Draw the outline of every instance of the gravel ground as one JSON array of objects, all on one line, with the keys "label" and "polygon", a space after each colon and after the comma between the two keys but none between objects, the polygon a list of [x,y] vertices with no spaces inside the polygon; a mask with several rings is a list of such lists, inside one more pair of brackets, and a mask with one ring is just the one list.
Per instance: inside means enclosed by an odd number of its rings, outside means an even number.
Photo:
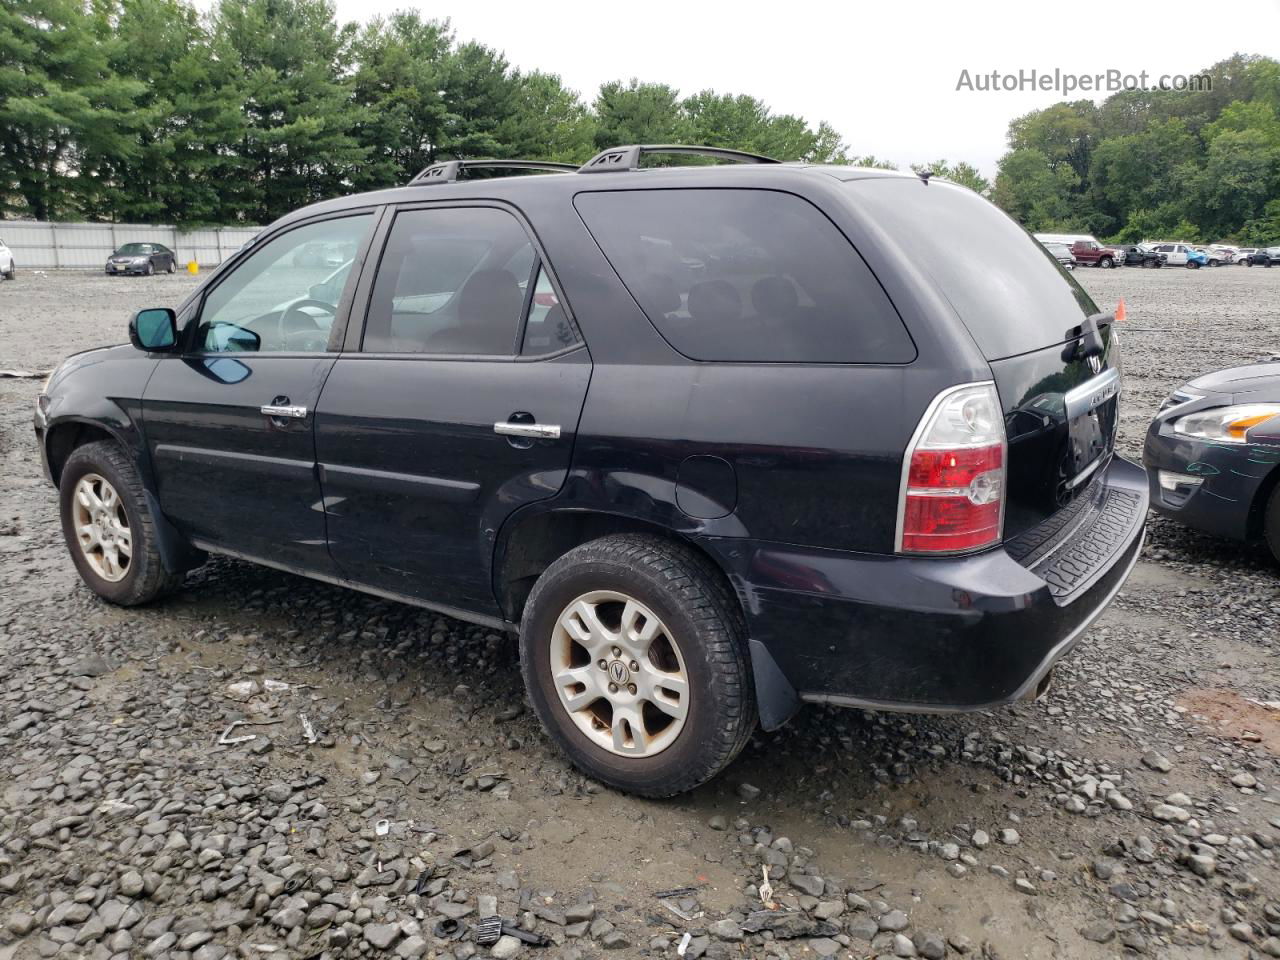
[{"label": "gravel ground", "polygon": [[[0,959],[56,956],[193,958],[366,957],[673,957],[688,934],[686,957],[939,957],[1032,958],[1280,956],[1280,710],[1265,703],[1280,700],[1280,576],[1265,552],[1199,536],[1154,519],[1145,552],[1126,590],[1063,667],[1044,699],[987,714],[934,718],[808,708],[781,732],[758,735],[730,769],[695,794],[660,804],[618,795],[578,775],[550,745],[525,707],[510,640],[485,629],[234,561],[213,560],[168,601],[130,612],[98,603],[78,581],[61,542],[53,494],[41,477],[29,419],[40,380],[1,380],[0,393],[0,766]],[[1101,307],[1126,297],[1124,451],[1137,454],[1146,422],[1164,393],[1195,373],[1264,356],[1280,343],[1280,271],[1226,269],[1080,271]],[[177,301],[193,282],[185,276],[130,279],[26,273],[0,287],[0,368],[46,369],[70,351],[121,339],[131,309]],[[488,914],[549,942],[544,949],[506,935],[493,949],[474,946],[472,925]],[[218,738],[235,719],[254,739],[222,745]],[[760,914],[763,867],[779,910]]]}]

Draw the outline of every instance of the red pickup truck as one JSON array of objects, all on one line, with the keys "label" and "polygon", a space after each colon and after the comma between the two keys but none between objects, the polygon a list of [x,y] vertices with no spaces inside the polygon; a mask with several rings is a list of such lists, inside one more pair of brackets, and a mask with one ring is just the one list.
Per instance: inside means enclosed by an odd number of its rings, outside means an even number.
[{"label": "red pickup truck", "polygon": [[1078,264],[1095,266],[1110,269],[1118,263],[1124,263],[1124,254],[1117,249],[1103,246],[1095,241],[1075,241],[1070,248]]}]

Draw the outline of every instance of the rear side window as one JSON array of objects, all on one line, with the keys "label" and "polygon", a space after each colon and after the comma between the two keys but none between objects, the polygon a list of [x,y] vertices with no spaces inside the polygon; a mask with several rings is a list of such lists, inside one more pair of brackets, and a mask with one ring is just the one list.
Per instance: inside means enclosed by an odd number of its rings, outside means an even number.
[{"label": "rear side window", "polygon": [[516,352],[518,332],[535,261],[535,252],[528,236],[513,215],[486,206],[403,211],[397,214],[383,253],[371,298],[363,343],[363,351],[488,356],[510,356]]},{"label": "rear side window", "polygon": [[763,189],[625,191],[579,194],[574,203],[600,247],[647,316],[673,347],[694,360],[740,362],[907,363],[915,358],[915,348],[886,294],[849,242],[815,206],[793,195]]},{"label": "rear side window", "polygon": [[[926,182],[914,177],[857,179],[846,184],[854,200],[938,285],[988,360],[1000,359],[1064,342],[1085,317],[1098,311],[1087,294],[1025,230],[989,201],[966,189],[938,181]],[[1093,250],[1097,245],[1086,241],[1082,245]]]}]

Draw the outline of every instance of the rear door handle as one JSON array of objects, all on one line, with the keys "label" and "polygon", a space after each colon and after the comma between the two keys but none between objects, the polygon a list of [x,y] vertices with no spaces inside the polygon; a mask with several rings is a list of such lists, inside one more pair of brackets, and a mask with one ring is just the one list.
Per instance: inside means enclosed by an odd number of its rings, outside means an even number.
[{"label": "rear door handle", "polygon": [[509,422],[495,422],[494,427],[494,432],[501,435],[532,438],[559,439],[562,428],[558,425],[531,423]]},{"label": "rear door handle", "polygon": [[268,404],[260,407],[260,411],[264,416],[283,418],[302,419],[307,416],[308,410],[306,406],[292,405],[280,405]]}]

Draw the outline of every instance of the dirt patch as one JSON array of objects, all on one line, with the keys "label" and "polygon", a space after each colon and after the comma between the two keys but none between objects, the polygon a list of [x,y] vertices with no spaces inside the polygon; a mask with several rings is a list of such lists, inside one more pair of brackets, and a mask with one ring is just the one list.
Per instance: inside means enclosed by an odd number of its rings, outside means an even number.
[{"label": "dirt patch", "polygon": [[1246,698],[1233,691],[1224,689],[1200,689],[1190,691],[1177,700],[1195,717],[1203,717],[1218,733],[1231,738],[1259,744],[1274,756],[1280,756],[1280,707],[1275,707]]}]

